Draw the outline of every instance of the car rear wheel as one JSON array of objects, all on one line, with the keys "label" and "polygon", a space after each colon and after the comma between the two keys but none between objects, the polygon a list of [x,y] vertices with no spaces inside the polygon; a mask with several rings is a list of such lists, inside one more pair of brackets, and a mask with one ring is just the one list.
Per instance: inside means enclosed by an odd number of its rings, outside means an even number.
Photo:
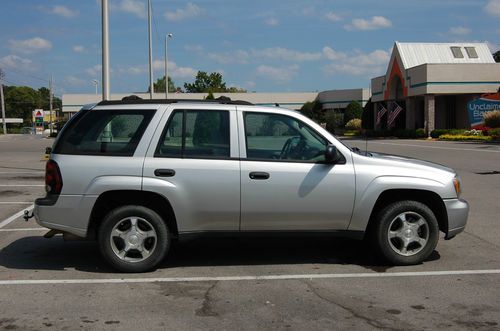
[{"label": "car rear wheel", "polygon": [[375,227],[373,228],[372,239],[373,244],[382,257],[393,265],[409,265],[421,263],[433,252],[437,244],[439,236],[439,227],[434,213],[425,205],[416,201],[400,201],[391,204],[384,208],[378,213]]},{"label": "car rear wheel", "polygon": [[98,238],[101,253],[105,259],[111,266],[120,271],[127,272],[143,272],[148,271],[156,267],[163,259],[168,251],[170,244],[170,237],[168,227],[160,216],[154,211],[148,208],[141,206],[123,206],[117,208],[112,211],[105,217],[101,226],[99,229]]}]

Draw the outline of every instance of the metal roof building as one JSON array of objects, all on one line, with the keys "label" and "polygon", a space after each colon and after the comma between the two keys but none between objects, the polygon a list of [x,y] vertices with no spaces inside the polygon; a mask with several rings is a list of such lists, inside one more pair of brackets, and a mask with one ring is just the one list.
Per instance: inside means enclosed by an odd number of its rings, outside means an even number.
[{"label": "metal roof building", "polygon": [[495,62],[487,44],[483,43],[404,43],[396,42],[385,75],[371,79],[371,85],[375,116],[382,106],[390,111],[399,106],[404,110],[393,123],[388,123],[386,114],[379,123],[375,123],[376,128],[384,128],[391,127],[412,129],[425,128],[429,133],[436,128],[470,128],[466,107],[468,102],[484,93],[496,92],[500,85],[500,64]]}]

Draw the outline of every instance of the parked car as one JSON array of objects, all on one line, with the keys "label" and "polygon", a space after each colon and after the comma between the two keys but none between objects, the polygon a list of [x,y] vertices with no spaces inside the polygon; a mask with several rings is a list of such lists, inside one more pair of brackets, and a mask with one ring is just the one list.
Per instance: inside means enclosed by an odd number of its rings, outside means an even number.
[{"label": "parked car", "polygon": [[274,233],[338,235],[370,240],[372,247],[389,263],[396,265],[409,265],[423,262],[436,248],[440,230],[448,240],[465,229],[469,206],[460,197],[460,179],[453,170],[437,164],[395,156],[362,152],[339,141],[319,125],[297,112],[276,107],[263,107],[230,100],[201,101],[125,99],[121,101],[104,101],[80,110],[66,125],[54,143],[51,155],[46,167],[47,196],[36,200],[34,214],[39,224],[52,230],[47,236],[62,232],[64,236],[97,240],[103,257],[116,269],[126,272],[141,272],[153,269],[163,260],[173,241],[194,235],[254,235]]}]

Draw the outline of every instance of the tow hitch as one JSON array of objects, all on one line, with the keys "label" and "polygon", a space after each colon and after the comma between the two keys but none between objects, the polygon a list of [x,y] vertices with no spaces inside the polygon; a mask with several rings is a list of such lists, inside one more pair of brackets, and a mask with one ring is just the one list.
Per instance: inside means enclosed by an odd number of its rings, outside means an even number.
[{"label": "tow hitch", "polygon": [[34,217],[33,211],[31,209],[31,213],[30,215],[30,210],[26,210],[25,209],[23,218],[26,222],[29,221],[30,218]]}]

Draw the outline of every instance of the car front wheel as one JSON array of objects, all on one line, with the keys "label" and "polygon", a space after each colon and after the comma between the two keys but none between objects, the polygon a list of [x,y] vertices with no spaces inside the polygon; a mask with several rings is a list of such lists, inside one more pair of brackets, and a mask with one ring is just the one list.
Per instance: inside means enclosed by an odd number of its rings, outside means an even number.
[{"label": "car front wheel", "polygon": [[163,259],[168,251],[170,243],[170,237],[167,225],[159,215],[154,211],[148,208],[141,206],[122,206],[111,211],[104,219],[98,234],[98,239],[101,253],[105,259],[111,266],[120,271],[127,272],[143,272],[148,271],[156,267]]},{"label": "car front wheel", "polygon": [[373,244],[378,252],[390,263],[396,265],[411,265],[423,262],[434,250],[437,244],[439,236],[439,228],[438,223],[434,214],[426,205],[416,201],[409,201],[403,201],[395,202],[382,209],[377,215],[376,224],[373,230],[372,237]]}]

